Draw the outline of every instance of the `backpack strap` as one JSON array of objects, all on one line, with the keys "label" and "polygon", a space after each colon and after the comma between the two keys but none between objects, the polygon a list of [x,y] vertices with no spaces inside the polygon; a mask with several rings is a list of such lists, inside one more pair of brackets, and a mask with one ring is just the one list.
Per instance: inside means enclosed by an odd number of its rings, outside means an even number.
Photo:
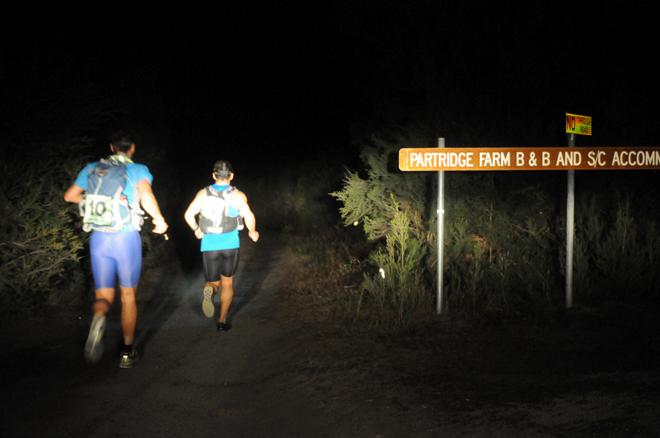
[{"label": "backpack strap", "polygon": [[130,158],[124,155],[118,154],[113,154],[115,155],[111,155],[106,159],[109,161],[113,161],[116,163],[122,164],[124,165],[129,164],[133,164],[133,160]]},{"label": "backpack strap", "polygon": [[236,187],[232,186],[230,186],[221,192],[217,190],[211,185],[210,185],[206,187],[206,192],[207,196],[213,196],[220,197],[226,200],[228,195],[232,194],[236,189]]},{"label": "backpack strap", "polygon": [[227,199],[227,196],[232,194],[233,192],[237,190],[236,187],[232,186],[230,186],[222,192],[222,194],[223,198]]}]

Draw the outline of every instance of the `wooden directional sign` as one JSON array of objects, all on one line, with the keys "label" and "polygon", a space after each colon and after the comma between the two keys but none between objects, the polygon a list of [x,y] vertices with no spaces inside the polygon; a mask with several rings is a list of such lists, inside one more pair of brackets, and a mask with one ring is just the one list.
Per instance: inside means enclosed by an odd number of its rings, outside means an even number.
[{"label": "wooden directional sign", "polygon": [[588,135],[588,136],[592,135],[592,118],[588,116],[566,113],[566,133],[571,134]]},{"label": "wooden directional sign", "polygon": [[660,147],[590,147],[586,148],[564,147],[523,147],[515,148],[507,147],[505,148],[403,148],[399,150],[399,168],[403,171],[497,171],[586,170],[625,170],[660,169]]}]

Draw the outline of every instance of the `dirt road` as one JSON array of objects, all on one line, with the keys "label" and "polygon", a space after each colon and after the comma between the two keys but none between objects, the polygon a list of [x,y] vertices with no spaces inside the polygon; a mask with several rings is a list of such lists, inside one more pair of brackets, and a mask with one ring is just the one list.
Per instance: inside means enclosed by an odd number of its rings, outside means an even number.
[{"label": "dirt road", "polygon": [[268,322],[277,282],[281,279],[276,246],[262,241],[258,248],[245,246],[236,283],[232,331],[225,333],[215,332],[214,322],[201,315],[199,290],[203,280],[200,273],[189,277],[177,276],[165,278],[147,302],[142,301],[137,344],[142,357],[134,370],[117,369],[116,350],[111,347],[119,343],[119,328],[117,311],[110,316],[105,340],[106,351],[102,362],[92,369],[84,363],[81,352],[85,322],[78,324],[74,339],[50,339],[46,344],[16,351],[12,356],[4,358],[3,373],[10,397],[4,404],[3,436],[77,437],[132,436],[267,436],[287,425],[284,420],[292,408],[294,413],[305,406],[289,406],[271,395],[281,394],[277,375],[286,371],[286,356],[281,350],[285,333],[274,329]]},{"label": "dirt road", "polygon": [[201,311],[200,291],[203,280],[200,272],[185,276],[173,270],[157,282],[146,282],[158,290],[141,292],[149,299],[141,301],[137,344],[142,358],[135,368],[127,370],[117,368],[117,347],[120,339],[119,318],[116,304],[106,329],[104,358],[97,366],[90,367],[83,361],[82,350],[88,324],[88,315],[61,327],[49,326],[49,321],[35,320],[12,332],[3,333],[2,375],[3,403],[0,437],[207,437],[378,436],[395,436],[387,421],[373,420],[337,400],[310,399],[294,369],[300,352],[287,328],[278,326],[273,314],[277,291],[286,279],[289,260],[277,243],[265,237],[257,245],[243,244],[239,271],[235,279],[236,295],[230,316],[233,326],[229,332],[217,333],[213,320],[205,318]]},{"label": "dirt road", "polygon": [[[0,437],[329,437],[564,436],[654,436],[660,429],[660,379],[656,365],[658,347],[655,332],[626,337],[620,328],[608,329],[606,335],[577,342],[574,330],[558,343],[540,334],[505,328],[476,336],[454,330],[397,346],[394,339],[343,339],[338,342],[309,326],[290,323],[292,308],[287,319],[277,316],[288,302],[279,302],[298,259],[266,235],[257,245],[243,244],[231,320],[234,326],[228,333],[216,333],[213,319],[206,319],[201,312],[201,271],[184,274],[175,265],[162,267],[160,277],[148,272],[141,291],[137,346],[142,358],[133,370],[118,369],[117,350],[120,338],[118,306],[113,309],[106,332],[104,359],[95,367],[86,365],[81,355],[90,315],[55,315],[49,319],[33,320],[2,333],[0,354],[2,394]],[[633,349],[630,339],[643,339],[638,356],[650,364],[637,366],[638,359],[625,359]]]}]

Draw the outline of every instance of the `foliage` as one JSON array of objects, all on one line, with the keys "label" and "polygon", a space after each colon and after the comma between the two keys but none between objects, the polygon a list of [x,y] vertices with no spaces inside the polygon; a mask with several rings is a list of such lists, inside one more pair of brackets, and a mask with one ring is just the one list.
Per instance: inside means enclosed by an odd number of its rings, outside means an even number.
[{"label": "foliage", "polygon": [[[537,185],[518,184],[525,188],[510,187],[511,180],[502,176],[453,174],[448,178],[445,255],[445,271],[447,279],[449,307],[455,311],[472,313],[491,312],[519,312],[540,311],[544,308],[558,304],[554,291],[558,284],[557,240],[555,236],[554,211],[546,190]],[[525,175],[515,175],[518,180],[525,180]]]},{"label": "foliage", "polygon": [[[447,308],[454,314],[475,314],[491,313],[540,316],[564,307],[565,221],[563,207],[563,175],[469,173],[447,174],[445,196],[444,285]],[[382,145],[365,149],[366,178],[355,171],[347,171],[342,190],[330,194],[342,203],[340,211],[345,226],[361,223],[367,239],[378,243],[368,258],[372,272],[365,275],[360,298],[352,310],[356,314],[368,314],[372,322],[405,325],[423,308],[430,309],[437,260],[436,219],[431,213],[436,195],[428,186],[424,176],[405,174],[389,171],[387,158],[393,149]],[[609,300],[640,302],[654,300],[660,287],[660,234],[654,212],[642,211],[638,206],[650,203],[642,199],[632,200],[628,194],[608,204],[586,189],[577,209],[575,252],[575,289],[577,303],[596,304]]]},{"label": "foliage", "polygon": [[417,317],[421,314],[430,314],[432,307],[432,299],[424,280],[424,272],[423,261],[427,253],[427,247],[422,240],[416,238],[412,231],[414,222],[419,222],[418,212],[410,209],[403,209],[392,194],[388,208],[392,210],[392,218],[389,224],[389,229],[385,236],[385,246],[379,248],[370,255],[371,262],[380,268],[378,274],[370,275],[365,275],[363,286],[367,299],[374,303],[379,311],[370,317],[379,325],[393,322],[399,326],[407,326],[413,318]]},{"label": "foliage", "polygon": [[660,235],[656,220],[646,217],[643,211],[632,209],[630,195],[617,194],[617,200],[612,208],[607,208],[603,200],[595,196],[581,197],[576,218],[575,267],[575,280],[578,290],[583,292],[585,302],[592,303],[599,300],[634,301],[648,301],[656,299],[655,295],[660,288]]},{"label": "foliage", "polygon": [[377,324],[393,323],[397,325],[404,326],[424,312],[428,313],[431,301],[428,287],[426,286],[424,269],[429,239],[424,217],[425,178],[418,175],[411,175],[407,178],[402,178],[389,171],[388,159],[395,150],[384,142],[374,139],[374,146],[365,150],[362,156],[367,168],[367,175],[364,179],[356,172],[347,171],[342,190],[330,194],[343,204],[339,211],[346,226],[361,224],[368,240],[385,241],[368,257],[372,265],[371,273],[365,274],[362,288],[364,295],[353,310],[358,317],[363,310],[363,304],[374,306],[378,312],[367,312],[368,319]]},{"label": "foliage", "polygon": [[5,314],[16,314],[32,312],[52,297],[54,286],[71,287],[62,285],[68,279],[75,278],[72,271],[76,271],[84,244],[84,238],[72,225],[77,222],[76,213],[62,199],[63,193],[81,164],[79,160],[58,161],[46,159],[29,162],[3,162],[0,168],[3,178],[0,187],[0,204],[2,208],[0,219],[0,306]]}]

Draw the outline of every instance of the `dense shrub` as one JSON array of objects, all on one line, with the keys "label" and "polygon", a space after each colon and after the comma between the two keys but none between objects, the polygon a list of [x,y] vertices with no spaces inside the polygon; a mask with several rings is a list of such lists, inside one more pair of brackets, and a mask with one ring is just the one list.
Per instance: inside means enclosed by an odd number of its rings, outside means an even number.
[{"label": "dense shrub", "polygon": [[[565,277],[565,177],[563,173],[509,173],[465,172],[446,174],[445,210],[444,281],[448,309],[454,314],[471,314],[496,313],[539,315],[563,308]],[[429,306],[435,285],[435,267],[437,259],[436,220],[435,212],[437,195],[424,175],[403,174],[387,166],[387,159],[397,148],[376,142],[377,147],[366,148],[363,155],[366,177],[355,171],[347,171],[342,190],[331,194],[342,203],[340,210],[345,226],[361,223],[367,239],[380,243],[369,257],[372,267],[362,283],[363,298],[352,312],[365,312],[365,306],[371,304],[381,316],[376,318],[393,323],[403,323],[418,312],[420,303]],[[654,300],[660,285],[660,235],[655,217],[632,206],[629,197],[620,195],[618,201],[606,206],[589,187],[582,187],[583,195],[576,211],[575,270],[575,303],[580,304],[597,304],[607,300],[632,301],[636,302]]]},{"label": "dense shrub", "polygon": [[382,141],[374,140],[374,146],[365,150],[362,157],[367,167],[366,178],[361,177],[357,172],[347,171],[342,190],[330,194],[343,204],[340,211],[344,224],[350,226],[361,224],[368,239],[384,242],[368,256],[372,264],[370,272],[364,274],[362,285],[363,299],[358,302],[354,311],[357,315],[363,311],[363,305],[376,307],[377,311],[372,313],[367,308],[365,313],[371,321],[377,324],[393,324],[405,326],[412,320],[432,313],[432,296],[425,278],[425,266],[428,253],[429,234],[427,230],[427,221],[423,215],[427,180],[421,175],[408,175],[404,177],[390,172],[388,160],[394,150]]},{"label": "dense shrub", "polygon": [[605,201],[596,195],[583,196],[579,198],[576,217],[575,262],[575,281],[580,301],[591,304],[608,300],[646,302],[657,300],[657,294],[660,289],[660,232],[655,218],[650,218],[640,209],[633,208],[630,194],[617,193],[613,207],[607,207]]},{"label": "dense shrub", "polygon": [[55,286],[79,277],[72,272],[79,269],[77,264],[82,254],[85,237],[74,229],[74,224],[78,221],[76,211],[63,201],[62,196],[82,162],[77,160],[59,160],[52,157],[29,161],[4,161],[0,166],[3,177],[0,184],[0,203],[2,210],[0,218],[0,307],[5,314],[24,314],[32,312],[48,300],[57,300]]},{"label": "dense shrub", "polygon": [[559,281],[558,241],[556,237],[557,216],[552,199],[536,177],[522,174],[509,176],[484,174],[450,174],[446,176],[447,185],[446,202],[445,272],[449,308],[461,312],[477,313],[495,311],[515,312],[537,310],[560,304],[557,288]]}]

